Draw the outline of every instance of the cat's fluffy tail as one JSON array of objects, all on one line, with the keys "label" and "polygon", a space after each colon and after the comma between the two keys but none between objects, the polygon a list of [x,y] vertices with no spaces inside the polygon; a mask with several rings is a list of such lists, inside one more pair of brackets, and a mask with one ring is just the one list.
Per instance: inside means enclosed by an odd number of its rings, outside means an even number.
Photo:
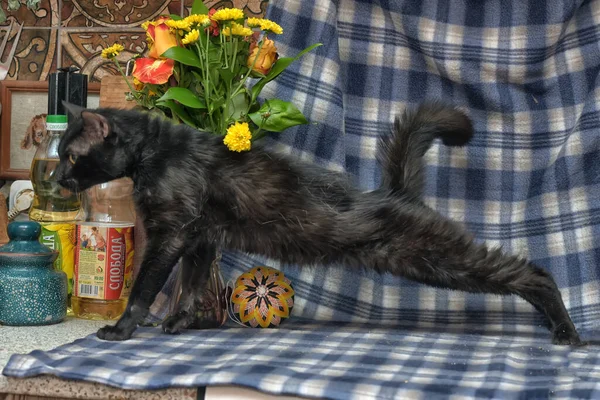
[{"label": "cat's fluffy tail", "polygon": [[415,199],[420,199],[422,188],[422,157],[430,147],[434,139],[440,138],[445,145],[452,146],[462,146],[468,143],[473,135],[473,127],[471,121],[462,111],[439,102],[429,102],[421,105],[415,109],[405,111],[403,115],[395,119],[393,135],[386,135],[380,140],[378,152],[378,159],[382,167],[383,174],[382,187],[395,193],[405,195]]}]

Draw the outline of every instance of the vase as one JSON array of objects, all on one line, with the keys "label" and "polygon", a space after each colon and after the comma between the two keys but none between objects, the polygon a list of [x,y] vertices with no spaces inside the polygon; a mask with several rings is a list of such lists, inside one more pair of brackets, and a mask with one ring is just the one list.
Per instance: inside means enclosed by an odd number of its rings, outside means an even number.
[{"label": "vase", "polygon": [[[194,321],[187,327],[191,329],[205,329],[216,328],[224,325],[227,319],[227,313],[225,295],[225,286],[220,269],[221,251],[217,250],[215,257],[209,268],[207,282],[203,288],[196,288],[196,290],[201,291],[202,294],[199,302],[196,302],[195,316]],[[169,315],[177,312],[177,307],[183,296],[183,266],[183,260],[180,260],[169,307]]]}]

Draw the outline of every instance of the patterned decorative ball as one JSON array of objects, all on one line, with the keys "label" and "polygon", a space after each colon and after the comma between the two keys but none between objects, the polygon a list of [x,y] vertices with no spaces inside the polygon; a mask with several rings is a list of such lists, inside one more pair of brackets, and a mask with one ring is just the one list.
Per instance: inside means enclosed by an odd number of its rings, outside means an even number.
[{"label": "patterned decorative ball", "polygon": [[294,304],[294,291],[290,281],[282,272],[270,267],[258,266],[239,276],[235,283],[231,298],[231,307],[235,316],[246,326],[267,328],[276,327],[281,323],[283,318],[289,318]]}]

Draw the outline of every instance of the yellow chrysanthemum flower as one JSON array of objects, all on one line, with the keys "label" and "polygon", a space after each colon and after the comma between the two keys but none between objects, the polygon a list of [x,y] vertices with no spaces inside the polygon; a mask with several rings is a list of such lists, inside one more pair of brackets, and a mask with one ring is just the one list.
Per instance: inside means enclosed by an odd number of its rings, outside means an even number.
[{"label": "yellow chrysanthemum flower", "polygon": [[185,36],[181,41],[182,44],[187,45],[185,44],[190,44],[196,42],[199,38],[200,33],[199,30],[195,29],[185,35]]},{"label": "yellow chrysanthemum flower", "polygon": [[197,24],[197,25],[201,25],[203,27],[210,25],[211,21],[209,16],[205,14],[192,14],[185,18],[185,19],[190,25]]},{"label": "yellow chrysanthemum flower", "polygon": [[254,28],[259,27],[261,30],[271,32],[277,34],[282,34],[283,30],[281,26],[274,22],[270,20],[262,18],[247,18],[247,24],[250,28]]},{"label": "yellow chrysanthemum flower", "polygon": [[212,15],[211,19],[215,21],[224,21],[239,20],[244,18],[244,14],[243,10],[236,8],[224,8],[217,11]]},{"label": "yellow chrysanthemum flower", "polygon": [[136,90],[140,90],[142,89],[144,84],[135,77],[133,77],[133,83],[134,87]]},{"label": "yellow chrysanthemum flower", "polygon": [[235,36],[241,36],[245,37],[250,36],[254,33],[251,29],[237,23],[233,22],[232,24],[231,22],[231,27],[226,27],[222,29],[223,34],[226,36],[234,35]]},{"label": "yellow chrysanthemum flower", "polygon": [[262,20],[262,18],[259,18],[251,17],[247,19],[247,25],[251,28],[259,27]]},{"label": "yellow chrysanthemum flower", "polygon": [[141,26],[144,30],[148,30],[148,28],[151,23],[151,21],[145,21],[145,22],[141,24]]},{"label": "yellow chrysanthemum flower", "polygon": [[125,49],[122,45],[116,43],[111,46],[104,49],[103,49],[101,54],[102,58],[109,59],[115,58],[117,56]]},{"label": "yellow chrysanthemum flower", "polygon": [[248,123],[241,123],[237,122],[228,128],[227,133],[224,138],[223,143],[227,146],[230,151],[242,152],[243,151],[249,151],[251,148],[251,133],[249,129]]},{"label": "yellow chrysanthemum flower", "polygon": [[282,34],[283,30],[281,26],[274,22],[270,20],[266,19],[262,19],[260,22],[260,29],[263,31],[267,31],[271,32],[275,34]]},{"label": "yellow chrysanthemum flower", "polygon": [[177,30],[182,30],[189,31],[190,29],[190,22],[185,19],[181,19],[183,20],[169,20],[165,21],[165,24],[171,28]]}]

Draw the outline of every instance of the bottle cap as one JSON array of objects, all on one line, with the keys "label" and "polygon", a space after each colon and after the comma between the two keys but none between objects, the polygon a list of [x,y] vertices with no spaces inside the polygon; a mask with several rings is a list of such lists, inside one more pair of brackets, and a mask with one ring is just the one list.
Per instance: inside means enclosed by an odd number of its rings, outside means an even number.
[{"label": "bottle cap", "polygon": [[55,131],[66,130],[68,125],[68,119],[66,115],[47,115],[46,120],[46,129],[49,131]]},{"label": "bottle cap", "polygon": [[70,67],[66,68],[59,68],[57,72],[51,73],[49,77],[48,102],[48,114],[53,115],[68,115],[62,104],[63,100],[75,105],[82,107],[87,107],[87,96],[88,76],[77,72],[79,69],[75,67]]}]

